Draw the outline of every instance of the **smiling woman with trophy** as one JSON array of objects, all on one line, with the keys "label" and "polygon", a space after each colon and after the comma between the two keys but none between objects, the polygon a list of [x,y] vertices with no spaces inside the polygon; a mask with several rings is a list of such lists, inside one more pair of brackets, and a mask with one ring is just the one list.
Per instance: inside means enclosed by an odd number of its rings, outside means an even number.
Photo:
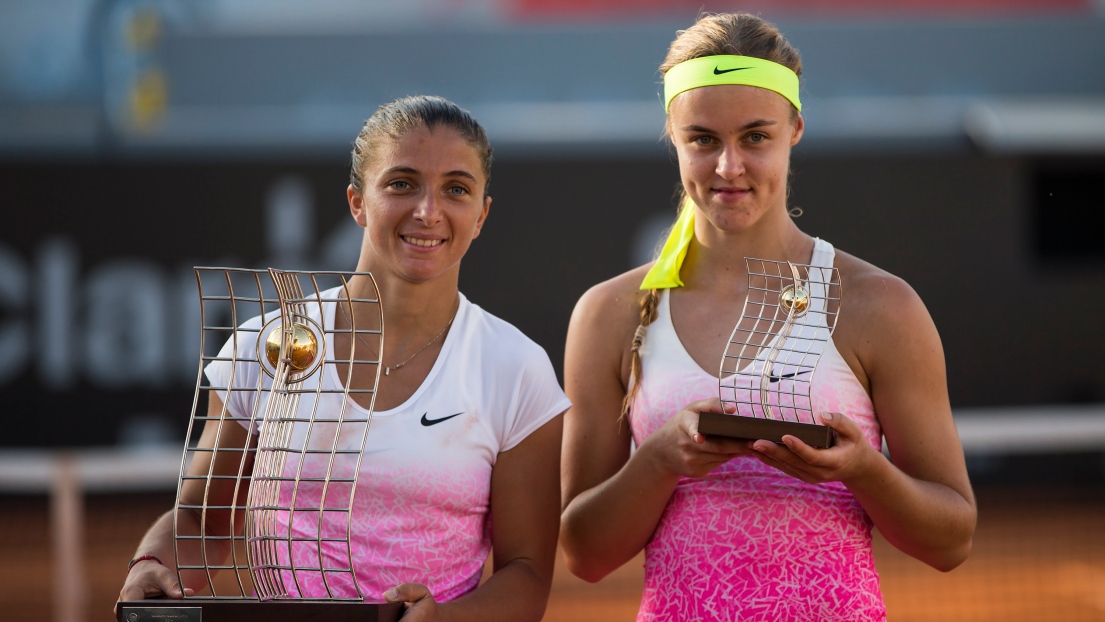
[{"label": "smiling woman with trophy", "polygon": [[[488,216],[491,151],[483,130],[467,112],[439,97],[408,97],[382,106],[365,124],[354,145],[348,201],[354,220],[366,230],[356,273],[198,269],[205,341],[221,331],[226,342],[217,356],[206,356],[192,425],[202,430],[198,443],[185,449],[177,506],[154,524],[139,545],[116,609],[122,619],[233,619],[244,614],[289,619],[520,620],[540,620],[548,597],[557,537],[561,414],[568,406],[545,352],[516,329],[469,302],[458,290],[459,263]],[[490,550],[494,556],[492,577],[478,585]],[[150,614],[163,596],[174,601]]]},{"label": "smiling woman with trophy", "polygon": [[[580,300],[572,317],[566,349],[565,388],[573,403],[565,419],[563,545],[570,570],[587,580],[597,580],[645,550],[645,588],[638,620],[734,619],[877,620],[886,618],[871,548],[872,524],[897,548],[943,571],[958,566],[970,552],[977,512],[948,400],[941,342],[923,303],[905,282],[798,229],[788,204],[790,154],[805,130],[799,95],[800,55],[773,26],[749,14],[707,15],[676,37],[662,66],[668,135],[676,151],[685,196],[679,217],[656,261],[593,287]],[[884,436],[890,459],[880,452]]]}]

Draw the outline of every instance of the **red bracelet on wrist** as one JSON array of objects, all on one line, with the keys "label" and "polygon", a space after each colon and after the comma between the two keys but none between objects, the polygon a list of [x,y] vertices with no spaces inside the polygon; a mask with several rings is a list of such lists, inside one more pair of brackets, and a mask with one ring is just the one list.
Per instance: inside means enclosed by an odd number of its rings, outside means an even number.
[{"label": "red bracelet on wrist", "polygon": [[127,568],[128,572],[137,563],[143,561],[155,561],[160,565],[164,565],[159,558],[153,555],[149,554],[145,554],[135,558],[130,561]]}]

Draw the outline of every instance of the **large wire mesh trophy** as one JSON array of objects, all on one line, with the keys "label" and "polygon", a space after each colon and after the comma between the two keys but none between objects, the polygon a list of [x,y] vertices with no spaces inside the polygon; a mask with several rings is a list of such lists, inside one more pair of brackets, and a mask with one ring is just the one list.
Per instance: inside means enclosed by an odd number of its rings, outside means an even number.
[{"label": "large wire mesh trophy", "polygon": [[[186,443],[180,472],[174,526],[174,542],[181,585],[195,584],[198,575],[209,584],[211,593],[177,600],[149,600],[119,603],[118,620],[128,622],[163,621],[212,622],[241,619],[367,621],[399,619],[402,604],[364,604],[350,541],[353,507],[380,374],[384,329],[378,290],[369,273],[314,272],[196,267],[201,312],[201,362],[188,436],[211,423],[244,427],[248,438],[244,447],[221,441],[221,432],[206,443]],[[230,380],[217,386],[207,383],[206,366],[224,365]],[[355,276],[370,285],[369,298],[352,298],[348,281]],[[204,398],[209,390],[221,397],[222,407],[208,409]],[[347,345],[348,356],[336,357],[335,336]],[[351,327],[335,329],[338,313]],[[355,318],[368,323],[358,327]],[[240,408],[234,415],[230,403]]]},{"label": "large wire mesh trophy", "polygon": [[834,431],[819,421],[811,403],[810,390],[815,370],[835,328],[841,299],[838,269],[783,262],[746,258],[748,273],[748,292],[740,319],[735,327],[722,357],[719,376],[719,393],[722,404],[733,409],[733,414],[701,413],[699,432],[743,439],[764,439],[780,443],[784,435],[792,435],[814,447],[823,448],[833,444]]}]

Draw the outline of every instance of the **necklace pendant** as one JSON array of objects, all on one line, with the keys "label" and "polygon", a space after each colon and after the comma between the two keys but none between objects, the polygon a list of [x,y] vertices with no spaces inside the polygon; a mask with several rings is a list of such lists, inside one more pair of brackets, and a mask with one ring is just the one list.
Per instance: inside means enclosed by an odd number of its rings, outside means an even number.
[{"label": "necklace pendant", "polygon": [[386,366],[385,367],[385,376],[389,376],[391,368]]}]

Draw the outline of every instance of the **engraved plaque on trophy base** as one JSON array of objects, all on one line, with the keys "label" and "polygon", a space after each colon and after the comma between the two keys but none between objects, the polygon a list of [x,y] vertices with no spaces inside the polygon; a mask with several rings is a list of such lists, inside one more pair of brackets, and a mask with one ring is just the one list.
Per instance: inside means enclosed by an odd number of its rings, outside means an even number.
[{"label": "engraved plaque on trophy base", "polygon": [[394,622],[399,620],[404,610],[402,603],[369,604],[357,602],[323,601],[276,601],[258,602],[195,598],[183,600],[144,600],[118,603],[116,618],[117,622],[237,622],[245,620],[264,620],[274,622]]},{"label": "engraved plaque on trophy base", "polygon": [[709,435],[714,435],[740,439],[757,440],[762,439],[782,444],[782,436],[790,434],[814,448],[824,448],[832,446],[836,431],[825,425],[713,413],[702,412],[699,421],[699,432]]}]

